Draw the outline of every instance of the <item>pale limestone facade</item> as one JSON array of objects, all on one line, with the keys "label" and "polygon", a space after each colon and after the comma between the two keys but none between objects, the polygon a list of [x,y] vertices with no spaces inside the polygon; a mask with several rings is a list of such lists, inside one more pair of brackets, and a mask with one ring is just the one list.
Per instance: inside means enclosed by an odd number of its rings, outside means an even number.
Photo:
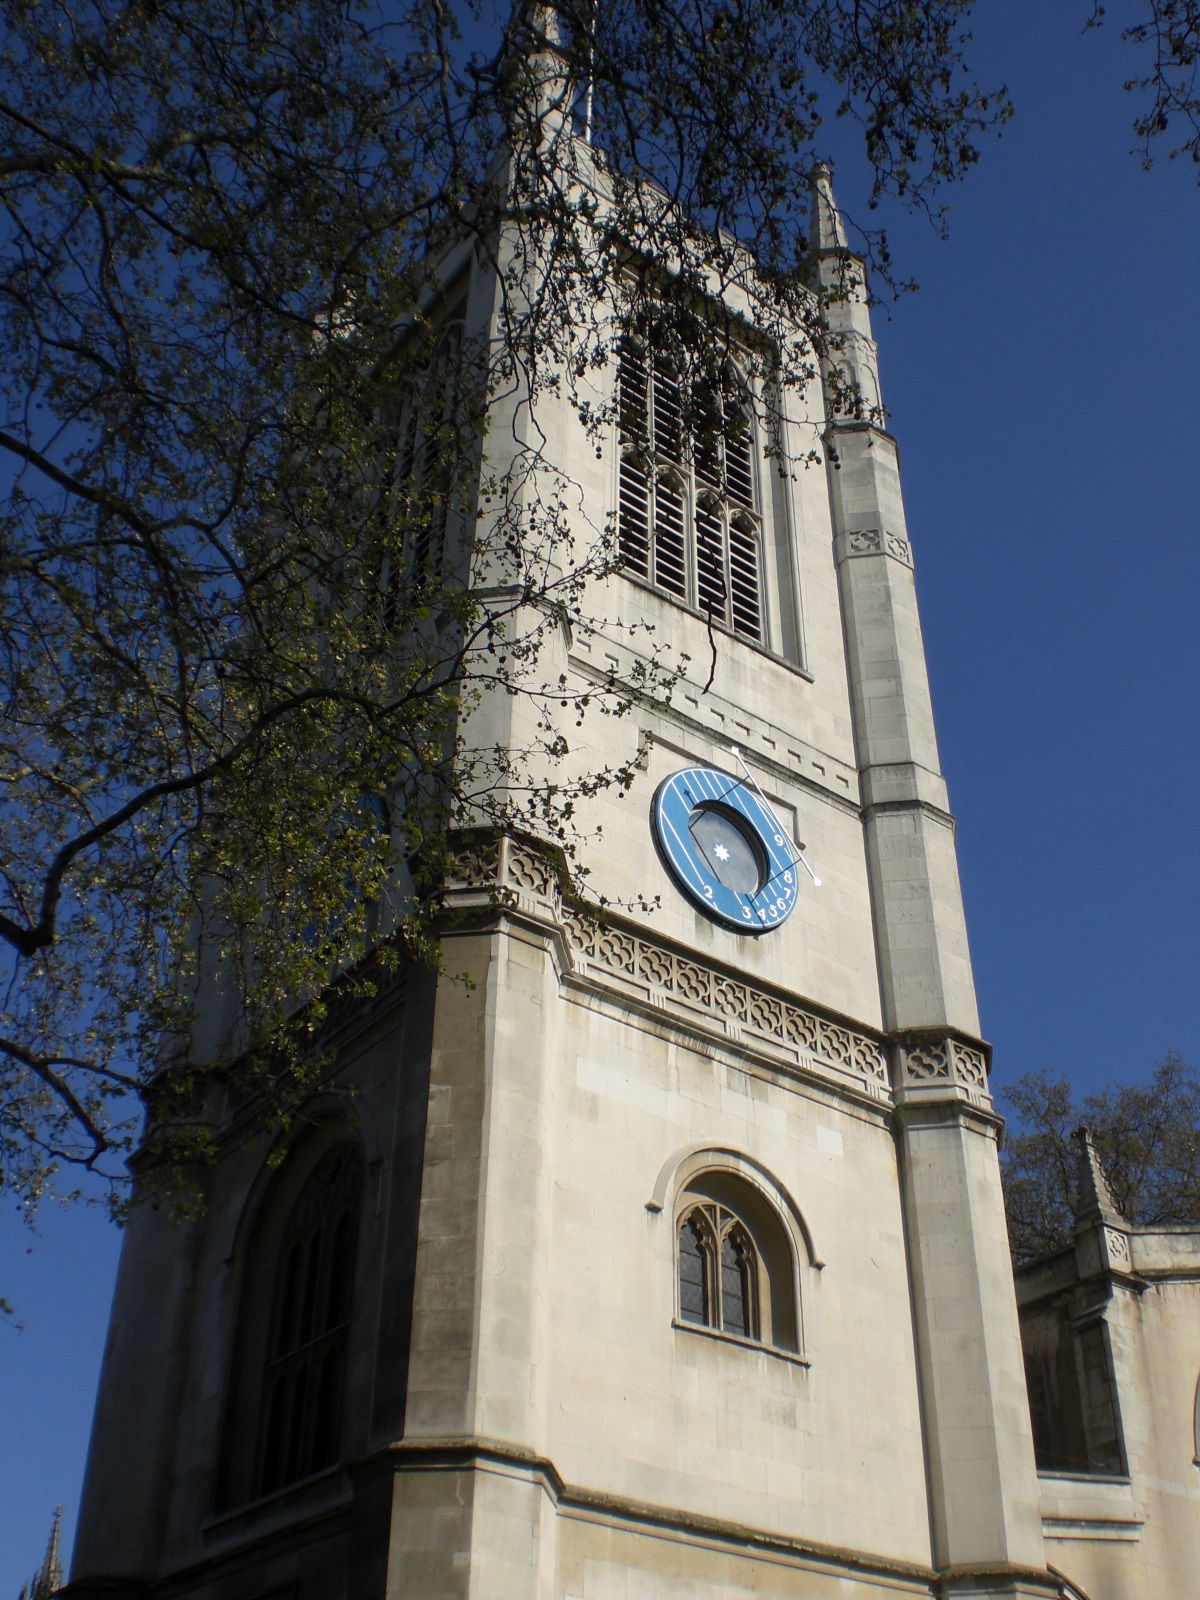
[{"label": "pale limestone facade", "polygon": [[1133,1226],[1115,1207],[1089,1140],[1077,1133],[1081,1148],[1078,1210],[1073,1245],[1020,1268],[1016,1279],[1039,1467],[1047,1558],[1054,1567],[1070,1574],[1081,1594],[1136,1600],[1145,1595],[1191,1596],[1200,1591],[1200,1247],[1200,1230],[1182,1227],[1154,1229]]},{"label": "pale limestone facade", "polygon": [[[758,459],[766,639],[754,644],[722,630],[710,686],[711,631],[699,614],[647,583],[613,574],[595,614],[644,619],[697,664],[668,704],[643,699],[626,725],[586,721],[570,759],[585,768],[640,735],[647,749],[632,789],[594,797],[589,891],[622,908],[597,921],[564,899],[553,866],[527,841],[506,839],[464,855],[443,978],[413,970],[339,1027],[340,1080],[315,1102],[282,1167],[232,1109],[204,1220],[181,1228],[139,1211],[126,1238],[69,1595],[219,1600],[751,1600],[881,1600],[882,1596],[1183,1597],[1179,1545],[1198,1531],[1196,1489],[1182,1466],[1139,1455],[1167,1497],[1119,1483],[1038,1481],[997,1167],[998,1122],[988,1093],[947,802],[939,768],[894,441],[876,423],[829,417],[820,393],[808,393],[781,425],[782,472]],[[264,1266],[261,1222],[289,1174],[348,1138],[366,1165],[338,1461],[265,1493],[230,1493],[229,1418],[246,1310]],[[719,927],[679,893],[655,850],[648,819],[659,782],[693,764],[733,772],[732,744],[820,875],[787,922],[756,939]],[[796,1308],[795,1348],[691,1324],[681,1315],[678,1218],[691,1184],[751,1197],[784,1241],[770,1288]],[[567,409],[540,404],[535,422],[593,527],[612,514],[618,494],[616,440],[598,454]],[[1183,1300],[1146,1335],[1129,1324],[1129,1366],[1158,1360],[1157,1339],[1200,1371],[1192,1290],[1162,1285]],[[603,628],[538,668],[580,682],[626,666],[636,641]],[[840,305],[845,363],[870,397],[879,383],[865,304]],[[1137,1539],[1111,1564],[1109,1532],[1131,1493],[1144,1526],[1164,1516],[1150,1576],[1140,1576]],[[828,273],[852,268],[824,176],[817,177],[814,227]],[[521,740],[520,701],[482,708],[490,736]],[[489,316],[491,279],[471,267],[470,316]],[[1166,1451],[1144,1418],[1125,1433]],[[498,909],[485,882],[510,892]]]}]

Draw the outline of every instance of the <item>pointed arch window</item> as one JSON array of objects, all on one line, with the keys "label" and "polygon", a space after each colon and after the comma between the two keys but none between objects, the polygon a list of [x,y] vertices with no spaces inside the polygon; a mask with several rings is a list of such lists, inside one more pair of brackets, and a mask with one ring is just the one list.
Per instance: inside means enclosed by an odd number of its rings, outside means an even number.
[{"label": "pointed arch window", "polygon": [[731,1212],[716,1203],[703,1203],[693,1206],[681,1220],[679,1244],[680,1320],[749,1339],[759,1339],[760,1321],[758,1311],[760,1263],[753,1241],[743,1223]]},{"label": "pointed arch window", "polygon": [[345,1398],[364,1172],[359,1146],[340,1140],[314,1159],[295,1158],[284,1166],[256,1224],[247,1256],[236,1360],[226,1432],[222,1500],[226,1505],[268,1494],[339,1462],[343,1452]]},{"label": "pointed arch window", "polygon": [[343,1145],[327,1152],[308,1179],[287,1221],[276,1266],[268,1348],[262,1383],[258,1489],[263,1494],[334,1463],[340,1454],[348,1337],[353,1306],[353,1278],[362,1184],[361,1159],[355,1146]]},{"label": "pointed arch window", "polygon": [[672,357],[635,332],[621,340],[618,368],[618,406],[620,449],[618,527],[620,560],[625,569],[700,611],[706,618],[758,643],[764,640],[762,589],[762,533],[756,477],[753,412],[746,384],[731,362],[703,377],[684,375]]}]

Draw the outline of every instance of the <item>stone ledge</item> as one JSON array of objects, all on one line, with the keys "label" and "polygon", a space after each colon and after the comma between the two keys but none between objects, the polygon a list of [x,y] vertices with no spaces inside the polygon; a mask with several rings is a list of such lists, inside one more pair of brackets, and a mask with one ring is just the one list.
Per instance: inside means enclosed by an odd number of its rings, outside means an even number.
[{"label": "stone ledge", "polygon": [[552,1461],[522,1446],[495,1439],[458,1437],[401,1440],[358,1464],[358,1472],[492,1471],[507,1475],[519,1474],[539,1483],[559,1516],[602,1524],[619,1523],[652,1531],[656,1537],[719,1547],[725,1551],[815,1569],[881,1586],[886,1582],[889,1592],[945,1600],[954,1595],[982,1600],[1003,1596],[1033,1600],[1060,1600],[1060,1583],[1049,1571],[1006,1562],[959,1563],[943,1569],[805,1538],[566,1482]]},{"label": "stone ledge", "polygon": [[1038,1477],[1043,1527],[1045,1537],[1063,1540],[1096,1540],[1134,1542],[1140,1539],[1144,1521],[1137,1506],[1131,1481],[1127,1476],[1040,1472]]},{"label": "stone ledge", "polygon": [[884,1578],[903,1583],[912,1595],[933,1596],[938,1575],[932,1567],[787,1535],[780,1532],[568,1483],[551,1460],[517,1444],[486,1438],[436,1438],[398,1441],[361,1464],[358,1470],[427,1471],[477,1471],[520,1472],[539,1482],[560,1516],[617,1522],[654,1529],[657,1536],[717,1544],[739,1553],[767,1555],[878,1579]]}]

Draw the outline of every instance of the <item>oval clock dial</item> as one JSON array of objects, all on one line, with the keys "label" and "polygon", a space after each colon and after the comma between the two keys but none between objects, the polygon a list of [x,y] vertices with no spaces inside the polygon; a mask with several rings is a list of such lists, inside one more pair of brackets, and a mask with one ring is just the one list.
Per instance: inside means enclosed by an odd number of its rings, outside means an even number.
[{"label": "oval clock dial", "polygon": [[671,775],[658,788],[652,806],[652,829],[659,853],[679,888],[704,912],[718,923],[745,933],[760,934],[784,921],[796,904],[797,880],[793,848],[767,806],[741,779],[714,769],[693,766]]}]

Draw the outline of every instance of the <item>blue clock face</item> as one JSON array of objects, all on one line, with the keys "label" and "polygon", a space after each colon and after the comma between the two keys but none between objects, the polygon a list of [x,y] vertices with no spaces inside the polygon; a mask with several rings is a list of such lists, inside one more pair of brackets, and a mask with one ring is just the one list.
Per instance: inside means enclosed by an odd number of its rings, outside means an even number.
[{"label": "blue clock face", "polygon": [[661,784],[654,797],[652,816],[654,838],[665,864],[681,890],[714,921],[744,933],[760,934],[784,921],[796,905],[797,883],[794,850],[765,803],[742,780],[714,769],[694,767],[675,773]]}]

